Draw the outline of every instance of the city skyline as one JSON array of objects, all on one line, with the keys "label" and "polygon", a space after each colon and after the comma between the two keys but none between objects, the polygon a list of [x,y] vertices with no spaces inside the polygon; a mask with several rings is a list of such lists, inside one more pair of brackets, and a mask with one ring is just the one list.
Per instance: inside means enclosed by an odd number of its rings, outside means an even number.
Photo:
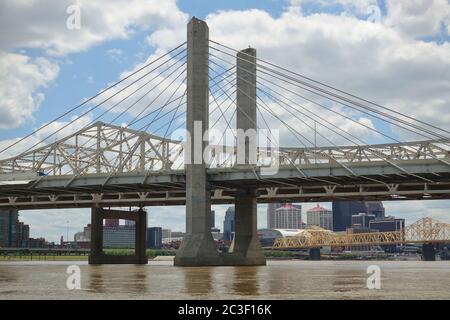
[{"label": "city skyline", "polygon": [[[20,212],[21,220],[26,224],[30,225],[30,237],[44,237],[49,241],[59,242],[61,234],[66,238],[67,228],[67,221],[69,221],[69,229],[72,236],[90,222],[90,210],[82,209],[66,209],[54,211],[42,212],[33,212],[24,210]],[[384,201],[383,204],[386,210],[386,216],[392,215],[397,217],[406,219],[406,224],[413,223],[423,217],[428,216],[444,222],[450,223],[450,219],[446,215],[447,210],[446,201],[431,201],[431,205],[425,206],[421,201],[409,201],[409,205],[405,207],[405,202],[401,201],[391,202]],[[184,206],[168,206],[166,207],[147,207],[148,215],[148,226],[159,226],[176,231],[184,232],[185,212]],[[212,208],[215,212],[216,225],[223,233],[223,222],[228,205],[219,205]],[[267,204],[258,204],[258,229],[266,228],[267,224]],[[297,203],[302,205],[302,213],[303,219],[306,223],[306,211],[315,207],[317,202],[309,203]],[[319,202],[321,206],[331,209],[331,202]],[[46,216],[50,223],[42,221],[42,215]]]}]

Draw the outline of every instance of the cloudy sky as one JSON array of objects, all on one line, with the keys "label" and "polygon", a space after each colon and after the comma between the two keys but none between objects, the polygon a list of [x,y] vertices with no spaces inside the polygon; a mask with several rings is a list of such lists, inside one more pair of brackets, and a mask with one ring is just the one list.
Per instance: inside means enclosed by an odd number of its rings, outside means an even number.
[{"label": "cloudy sky", "polygon": [[[185,40],[186,24],[193,15],[209,23],[211,39],[235,48],[256,47],[260,57],[400,111],[448,130],[450,121],[450,4],[448,0],[290,0],[189,0],[2,0],[0,4],[0,128],[0,146],[5,146],[58,116],[152,58],[169,50]],[[89,210],[75,210],[29,211],[20,213],[22,220],[31,225],[32,236],[43,236],[55,241],[65,233],[68,222],[71,235],[89,222]],[[445,201],[430,202],[385,202],[388,214],[405,217],[410,223],[423,216],[432,216],[450,222],[449,203]],[[184,230],[184,207],[156,207],[149,209],[149,224]],[[373,141],[377,141],[357,125],[330,118],[337,126]],[[406,133],[399,132],[360,115],[354,115],[355,120],[386,131],[398,137],[407,137]],[[67,19],[71,16],[74,3],[80,10],[80,29],[67,28]],[[220,228],[226,207],[216,206],[216,224]],[[258,206],[260,227],[265,227],[266,205]],[[62,121],[31,138],[37,140],[65,123]],[[79,120],[77,127],[89,122],[94,115],[90,114]],[[0,159],[15,153],[19,150],[8,150]],[[304,204],[304,211],[313,204]]]}]

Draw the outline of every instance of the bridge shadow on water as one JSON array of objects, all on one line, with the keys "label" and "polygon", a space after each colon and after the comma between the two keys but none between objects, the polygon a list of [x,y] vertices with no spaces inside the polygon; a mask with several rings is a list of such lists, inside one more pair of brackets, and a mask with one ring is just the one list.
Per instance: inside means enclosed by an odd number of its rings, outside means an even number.
[{"label": "bridge shadow on water", "polygon": [[125,292],[134,295],[146,294],[148,290],[148,270],[146,266],[138,265],[127,266],[125,269],[120,267],[120,265],[113,266],[109,265],[100,265],[96,266],[91,266],[88,275],[88,283],[86,287],[88,291],[99,294],[116,293]]},{"label": "bridge shadow on water", "polygon": [[262,267],[202,267],[198,268],[178,268],[183,273],[184,283],[183,293],[196,297],[200,297],[207,296],[211,298],[219,298],[224,295],[245,296],[257,296],[260,294],[259,289],[259,278],[262,271]]}]

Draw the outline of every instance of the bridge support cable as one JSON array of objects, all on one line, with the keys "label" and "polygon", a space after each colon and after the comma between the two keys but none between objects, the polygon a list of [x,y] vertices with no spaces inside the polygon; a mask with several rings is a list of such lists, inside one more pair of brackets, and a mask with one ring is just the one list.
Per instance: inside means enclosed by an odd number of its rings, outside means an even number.
[{"label": "bridge support cable", "polygon": [[[298,185],[296,185],[279,181],[259,176],[256,172],[254,168],[253,167],[253,172],[255,176],[258,180],[262,180],[282,185],[291,187],[298,188]],[[288,158],[288,159],[297,170],[302,174],[304,179],[309,179],[318,181],[319,180],[323,182],[324,181],[325,181],[329,184],[335,185],[337,183],[321,179],[311,178],[304,178],[305,174]],[[246,114],[245,111],[241,111],[245,114],[251,122],[251,118],[247,115]],[[269,136],[268,135],[264,133],[264,135],[268,138],[269,142],[271,140]],[[237,109],[239,109],[239,106],[234,101],[234,105],[235,104]],[[229,97],[230,99],[231,101],[231,97]],[[239,90],[239,88],[236,89]],[[246,94],[245,92],[244,95]]]},{"label": "bridge support cable", "polygon": [[[163,73],[173,67],[177,63],[182,60],[178,60],[177,62],[154,77],[150,80],[116,103],[101,114],[91,121],[91,124],[94,123],[107,113],[111,111],[123,102],[152,81],[158,77],[161,77]],[[158,83],[127,107],[123,110],[116,116],[114,118],[111,122],[112,125],[116,121],[122,116],[127,113],[143,99],[150,93],[155,89],[159,87],[159,85],[164,81],[161,81]],[[139,115],[135,116],[131,123],[125,125],[123,128],[127,128],[130,127],[140,114],[148,109],[156,99],[152,103],[148,104],[140,113]],[[181,96],[173,100],[168,101],[164,104],[162,108],[176,101],[182,97]],[[89,142],[94,138],[92,137],[83,144],[79,147],[82,148]],[[176,69],[167,76],[170,77],[177,69]],[[105,139],[111,138],[110,136],[106,136]],[[174,79],[176,80],[183,72]],[[95,145],[92,145],[88,147],[89,149]],[[178,92],[176,90],[174,93]],[[171,98],[174,96],[172,94]],[[160,110],[161,108],[157,109]]]},{"label": "bridge support cable", "polygon": [[[117,96],[140,81],[148,76],[154,71],[171,60],[171,59],[165,61],[161,64],[155,68],[147,72],[143,75],[136,79],[135,79],[130,83],[108,97],[104,99],[100,102],[91,107],[86,111],[81,114],[82,115],[77,116],[66,124],[31,146],[21,153],[22,155],[31,150],[61,131],[71,125],[78,120],[92,112],[113,98]],[[142,68],[137,71],[133,72],[131,75],[126,77],[125,79],[130,79],[130,76],[137,75]],[[124,81],[121,80],[114,85],[108,88],[110,90],[115,87]],[[41,130],[51,124],[55,122],[55,119],[53,121],[40,128],[37,132]],[[91,98],[86,101],[95,101],[94,99],[98,98],[101,95],[97,95]],[[56,118],[61,120],[61,117]],[[31,135],[27,135],[28,138]],[[105,90],[102,92],[109,91]],[[151,65],[151,63],[147,65]],[[81,105],[85,105],[85,103]]]},{"label": "bridge support cable", "polygon": [[[258,78],[270,83],[282,89],[287,91],[288,93],[293,94],[305,100],[314,104],[331,112],[355,123],[356,124],[398,143],[402,143],[401,141],[380,131],[365,124],[355,120],[335,110],[326,107],[320,104],[313,100],[307,98],[303,96],[292,90],[289,90],[286,86],[281,86],[263,77],[259,76]],[[431,137],[422,134],[422,133],[404,127],[400,125],[396,122],[392,122],[371,114],[369,113],[364,113],[366,114],[388,123],[394,126],[398,126],[405,129],[410,131],[418,135],[425,137],[429,139]],[[225,60],[213,54],[210,55],[225,62]],[[275,77],[280,80],[290,83],[285,79],[281,79],[271,74],[268,75]],[[450,165],[449,163],[441,159],[438,159],[434,158],[448,165]],[[347,105],[335,100],[329,99],[340,104],[347,106]],[[257,83],[266,87],[268,87],[259,81]],[[257,71],[268,74],[268,73],[262,70]],[[440,141],[444,144],[449,144],[444,141]],[[288,100],[292,102],[292,99],[285,98]],[[269,91],[274,91],[272,87]],[[415,151],[420,152],[419,150],[415,149]],[[353,108],[351,105],[347,107]],[[358,108],[354,110],[360,111]],[[328,97],[322,96],[326,99]],[[314,116],[319,117],[318,114]],[[429,154],[433,157],[431,153]],[[346,134],[350,135],[349,133]],[[368,145],[367,143],[364,144]]]},{"label": "bridge support cable", "polygon": [[[395,167],[406,174],[411,175],[427,182],[433,182],[432,180],[419,176],[412,174],[406,170],[397,165],[391,161],[384,155],[383,160]],[[274,102],[275,100],[280,100],[276,98],[271,94],[259,88],[257,89],[261,91],[271,98]],[[284,109],[293,115],[293,116],[306,125],[311,128],[310,126],[297,116],[285,108]],[[330,128],[322,123],[321,125],[333,132],[339,134],[336,130]],[[437,158],[432,154],[430,155],[436,159],[447,164],[447,162]],[[342,135],[339,135],[342,137],[354,143],[355,142]],[[288,104],[284,102],[287,106],[297,111],[299,111]],[[298,112],[311,119],[311,117],[300,111]],[[329,140],[319,133],[325,139],[330,142],[337,147],[334,143]],[[368,151],[374,154],[374,153],[369,147]],[[281,95],[281,96],[290,101],[292,100]],[[367,178],[373,181],[378,181],[371,178]],[[265,108],[267,111],[271,112],[269,108]],[[220,58],[222,62],[227,62]],[[333,126],[329,121],[324,121],[329,123]],[[305,110],[307,108],[301,107]],[[282,122],[286,125],[288,123]],[[278,103],[281,107],[283,106]],[[313,118],[312,120],[316,122]],[[311,143],[312,145],[311,141],[307,140]],[[379,153],[376,154],[379,156]]]},{"label": "bridge support cable", "polygon": [[[268,73],[263,70],[258,71],[276,79],[282,81],[306,91],[314,94],[322,98],[326,99],[364,114],[387,123],[395,127],[401,128],[414,134],[418,136],[423,137],[427,139],[436,139],[436,137],[432,135],[428,134],[428,135],[419,130],[414,130],[407,127],[395,121],[388,120],[381,117],[375,113],[368,112],[364,110],[347,103],[339,101],[331,97],[326,96],[322,94],[314,92],[307,88],[292,82],[287,79],[280,78],[277,75]],[[325,109],[331,112],[349,120],[374,132],[395,142],[401,143],[399,140],[355,120],[339,112],[323,105],[296,92],[285,87],[278,85],[264,77],[260,76],[260,80],[261,79],[278,87],[282,88],[290,93],[295,95],[315,105]],[[443,143],[449,145],[445,142],[449,138],[444,138],[438,137]]]},{"label": "bridge support cable", "polygon": [[[296,95],[316,105],[342,117],[355,123],[358,125],[390,139],[398,143],[402,143],[398,140],[376,129],[366,125],[332,109],[326,107],[295,92],[285,87],[282,87],[260,76],[259,78],[269,82],[270,83],[275,85],[280,88],[287,91],[292,94]],[[433,158],[447,165],[450,165],[447,161],[437,158],[431,151],[427,153]],[[371,146],[364,142],[366,149],[370,152],[374,154],[372,150],[368,149],[366,148],[370,148]],[[416,148],[410,147],[418,154],[422,153],[422,151]],[[292,99],[286,98],[287,100],[292,102]],[[259,82],[258,80],[258,84],[267,87]],[[324,119],[317,115],[316,115],[314,116]],[[222,59],[216,56],[218,59]],[[384,119],[378,118],[380,119],[384,121]],[[213,56],[215,54],[210,54]],[[269,89],[272,91],[274,89]],[[325,120],[325,122],[329,122]],[[446,144],[445,142],[442,143]],[[427,155],[426,151],[425,152]]]},{"label": "bridge support cable", "polygon": [[[174,144],[170,150],[169,151],[169,155],[177,145]],[[159,131],[162,127],[166,126],[166,124],[165,124],[159,128],[155,131],[154,131],[155,133]],[[210,94],[214,95],[214,94],[218,92],[220,90],[216,90],[215,92],[210,91]],[[211,112],[210,111],[210,116],[216,110],[221,106],[217,106],[219,107],[215,109]],[[175,131],[179,129],[183,124],[180,125],[172,131]],[[147,131],[149,127],[148,126],[143,129],[139,129],[139,130],[143,130]],[[210,79],[213,81],[217,78],[217,76],[213,78]],[[146,177],[148,177],[149,173],[150,172],[147,172]],[[222,95],[222,94],[218,96],[219,97],[223,96]],[[220,76],[225,73],[223,73],[218,76]],[[215,86],[213,86],[209,89],[211,89]],[[166,138],[166,135],[163,137]],[[232,69],[231,67],[230,69]]]},{"label": "bridge support cable", "polygon": [[[161,72],[155,77],[148,81],[143,85],[129,94],[111,107],[105,111],[99,116],[98,116],[85,128],[88,128],[96,122],[102,116],[111,111],[121,103],[126,100],[134,94],[159,76],[182,60],[182,58],[168,68]],[[144,97],[149,93],[159,86],[160,82],[149,90],[142,96],[132,104],[120,113],[115,119],[116,120],[122,115],[129,110],[140,101]],[[87,144],[93,137],[89,138],[82,146],[77,146],[75,152]],[[67,124],[52,134],[53,135],[70,125],[73,121]],[[121,92],[125,89],[136,83],[135,81],[121,90],[120,89],[117,93]],[[163,64],[146,73],[146,75],[152,74],[150,73],[162,66]],[[39,182],[42,177],[36,181],[34,185]],[[46,140],[48,137],[42,140],[39,144]],[[165,64],[171,60],[169,60],[163,63]],[[144,78],[140,77],[137,81]],[[74,156],[68,154],[66,156]],[[114,96],[113,94],[109,99]],[[102,102],[108,101],[107,99]],[[106,136],[105,139],[109,139]],[[100,104],[96,106],[95,107],[99,106]],[[55,142],[56,144],[59,142]],[[91,111],[92,109],[88,110]],[[90,146],[93,147],[93,145]]]},{"label": "bridge support cable", "polygon": [[[427,128],[427,127],[432,128],[446,134],[450,134],[450,131],[444,129],[433,125],[424,121],[412,117],[392,109],[370,101],[328,85],[287,69],[261,59],[258,59],[257,66],[261,69],[269,71],[290,79],[315,90],[348,102],[379,114],[383,114],[387,117],[391,117],[393,116],[368,106],[366,105],[369,104],[378,108],[397,115],[402,118],[395,117],[391,118],[396,121],[399,121],[418,130],[422,130],[442,139],[448,139],[448,137]],[[214,41],[210,39],[210,42],[221,47],[231,51],[234,53],[239,51],[230,47]],[[232,56],[234,55],[213,46],[213,49],[227,55]],[[414,123],[419,123],[426,126],[425,128]],[[414,122],[407,122],[402,119],[404,118]],[[297,79],[299,78],[304,80]]]},{"label": "bridge support cable", "polygon": [[[397,123],[399,122],[391,122],[385,119],[383,119],[374,115],[370,114],[369,115],[377,118],[383,121],[388,122],[395,126],[399,126],[405,128]],[[381,134],[391,139],[400,143],[397,139],[390,137],[387,135],[378,131],[379,130],[374,130],[371,128],[366,126],[366,128],[368,128],[371,130]],[[450,165],[450,163],[444,160],[440,159],[438,159],[430,152],[431,157],[432,157],[441,162],[447,165]],[[425,136],[420,132],[419,132],[406,128],[407,129],[410,131],[422,136]],[[418,154],[422,153],[420,152],[422,151],[413,148],[414,151],[418,152]],[[439,141],[447,145],[446,141],[448,141],[448,139],[445,141]],[[359,122],[357,122],[353,120],[354,122],[359,124],[360,125],[364,125]],[[343,106],[347,106],[341,102],[337,101],[334,102],[336,102],[345,105]],[[401,121],[401,119],[397,119],[395,120]],[[231,54],[227,53],[226,54],[231,56]],[[259,70],[260,72],[261,72],[261,70]],[[264,71],[262,71],[262,72],[264,73]]]},{"label": "bridge support cable", "polygon": [[[151,114],[159,111],[163,109],[168,105],[169,105],[174,102],[182,99],[183,95],[179,97],[168,101],[160,107],[152,112],[151,113]],[[126,112],[130,111],[130,107],[129,107],[124,110],[117,116],[114,118],[117,119]],[[86,146],[87,143],[91,141],[95,137],[90,137],[84,144],[78,147],[78,148],[82,148]],[[108,135],[104,135],[104,139],[107,140],[109,139],[116,133],[112,132]],[[130,128],[130,124],[125,124],[127,125],[121,127],[124,129]],[[86,148],[91,148],[95,146],[98,142],[94,142],[93,144]],[[142,96],[131,105],[135,105],[135,103],[141,100],[144,96]],[[143,110],[147,110],[150,105],[149,103],[149,105]],[[157,87],[153,87],[150,91],[152,91],[152,90]],[[135,116],[134,121],[137,117],[139,116]],[[103,152],[105,150],[102,150],[102,154]],[[176,93],[177,91],[173,92]],[[116,160],[118,160],[117,157]],[[172,95],[171,98],[173,97]]]},{"label": "bridge support cable", "polygon": [[[297,188],[298,187],[297,185],[289,184],[273,180],[263,177],[265,178],[263,178],[256,174],[256,173],[253,169],[253,171],[255,175],[258,180],[262,180],[261,179],[269,182],[273,182],[278,184],[282,184],[283,185]],[[268,138],[269,142],[271,140],[269,136],[268,135],[264,133],[264,135]],[[327,181],[327,183],[332,184],[337,184],[334,182]],[[235,103],[237,109],[239,109],[239,106]],[[293,164],[295,168],[300,169],[294,164]],[[248,119],[251,121],[251,119],[247,114]],[[244,115],[246,114],[245,111],[242,111]],[[301,170],[298,172],[302,173]],[[238,88],[237,88],[238,90],[240,89]],[[245,92],[244,95],[246,94]],[[301,140],[300,142],[302,143]],[[289,157],[288,159],[290,160]],[[314,179],[313,177],[312,179]],[[258,103],[257,104],[258,106]],[[297,138],[298,140],[298,137]]]},{"label": "bridge support cable", "polygon": [[[263,108],[274,116],[280,121],[293,133],[295,132],[294,136],[298,139],[297,135],[299,135],[312,144],[313,144],[310,140],[291,126],[284,121],[278,116],[271,111],[270,108],[268,109],[256,102],[257,105]],[[329,155],[325,153],[321,155],[323,155],[330,158],[330,159],[334,161],[352,174],[356,176],[353,171],[346,166],[335,159],[330,155]],[[248,95],[244,92],[241,92],[245,95]],[[301,141],[300,139],[299,141],[304,145]],[[240,91],[238,87],[237,89],[239,91]]]},{"label": "bridge support cable", "polygon": [[137,70],[131,73],[122,79],[104,89],[95,95],[85,100],[81,103],[67,111],[35,130],[23,137],[11,144],[1,150],[0,149],[0,154],[6,151],[28,138],[34,135],[38,132],[48,127],[53,123],[62,119],[66,116],[77,110],[83,106],[91,102],[103,94],[141,72],[153,64],[166,57],[171,55],[172,53],[181,48],[187,43],[183,41],[183,43],[174,48],[150,62],[141,67]]},{"label": "bridge support cable", "polygon": [[[138,116],[134,117],[132,123],[136,123],[149,116],[150,116],[155,113],[158,113],[162,116],[156,116],[153,118],[153,122],[155,122],[159,120],[165,116],[166,115],[170,113],[170,112],[165,112],[167,113],[161,115],[162,108],[163,109],[168,105],[178,100],[181,102],[183,96],[178,97],[167,102],[159,108],[144,115],[138,119],[137,120]],[[117,141],[117,137],[113,137],[117,132],[113,131],[109,133],[108,132],[102,133],[103,139],[107,140],[111,138],[115,139],[113,145],[108,145],[108,143],[106,147],[101,147],[101,150],[98,150],[100,155],[101,154],[105,153],[104,152],[108,150],[108,148],[116,146],[126,142],[126,140],[121,139]],[[96,161],[97,157],[97,153],[93,154],[89,161],[89,159],[88,159],[85,166],[80,168],[76,174],[75,172],[75,175],[70,183],[76,179],[74,178],[76,178],[82,174],[86,173],[86,170],[89,170],[90,166],[94,164]],[[81,145],[78,142],[74,145],[78,146],[74,152],[70,155],[70,149],[68,149],[69,153],[66,154],[67,157],[74,157],[74,153],[77,153],[79,149],[80,150],[84,148],[92,139],[96,139],[97,137],[96,136],[92,136],[86,141]],[[122,114],[130,109],[130,107],[128,107],[120,114],[114,119],[118,119]],[[95,147],[96,143],[94,141],[94,143],[90,145],[87,149]],[[115,164],[107,164],[111,169],[115,167]],[[141,128],[138,130],[142,130],[146,127],[148,127],[148,123]],[[115,162],[116,164],[118,160],[119,162],[120,157],[115,157]],[[121,128],[125,129],[129,127],[130,123]],[[174,143],[171,149],[171,152],[174,147],[176,147]],[[39,178],[37,182],[35,183],[39,183],[42,178]],[[178,90],[175,90],[172,96],[173,97],[177,91]],[[69,172],[67,173],[71,173],[69,171],[74,169],[68,168]],[[180,88],[181,84],[182,83],[177,87]],[[78,138],[77,134],[76,133],[76,138]],[[172,111],[177,108],[172,109],[171,111]],[[133,167],[134,165],[134,161],[132,165]],[[104,161],[107,161],[105,158]],[[52,172],[48,172],[46,173],[50,173]],[[105,163],[106,166],[106,162]]]},{"label": "bridge support cable", "polygon": [[[331,159],[342,166],[354,176],[356,177],[360,177],[370,181],[380,183],[380,181],[379,180],[364,176],[354,174],[354,172],[349,168],[338,161],[329,155],[327,154],[321,154],[323,155],[330,158]],[[296,137],[298,136],[292,131],[298,132],[298,131],[288,124],[275,114],[274,113],[268,106],[265,107],[258,104],[259,106],[263,108],[274,116],[286,126],[291,133]],[[406,174],[410,175],[425,181],[428,182],[433,182],[432,180],[424,178],[423,177],[412,174],[400,167],[392,163],[390,163],[398,169]],[[298,119],[298,117],[290,112],[292,115]],[[307,125],[302,119],[299,119],[299,120]],[[312,143],[309,139],[305,138],[306,139],[312,144]],[[297,167],[294,163],[293,165],[297,168]],[[261,101],[261,97],[256,97],[259,98]],[[265,104],[263,100],[262,102]],[[299,140],[301,143],[303,142]],[[330,141],[333,144],[332,142]]]},{"label": "bridge support cable", "polygon": [[[104,115],[108,112],[112,110],[124,101],[150,83],[158,77],[160,77],[167,71],[185,58],[185,56],[180,59],[164,70],[159,72],[156,76],[151,79],[129,94],[104,112],[93,121],[94,122]],[[182,50],[182,51],[178,52],[175,56],[168,60],[162,63],[148,72],[143,76],[138,79],[118,92],[116,94],[133,85],[138,81],[149,75],[154,71],[158,69],[172,60],[177,56],[186,51]],[[142,96],[132,104],[124,110],[117,116],[112,120],[114,121],[121,117],[124,113],[128,111],[147,95],[156,88],[157,88],[161,81],[149,90]],[[84,146],[92,139],[90,139],[82,145]],[[66,128],[70,123],[65,126]],[[78,146],[77,150],[80,148]],[[175,69],[174,73],[177,70]],[[107,137],[104,138],[107,139]]]}]

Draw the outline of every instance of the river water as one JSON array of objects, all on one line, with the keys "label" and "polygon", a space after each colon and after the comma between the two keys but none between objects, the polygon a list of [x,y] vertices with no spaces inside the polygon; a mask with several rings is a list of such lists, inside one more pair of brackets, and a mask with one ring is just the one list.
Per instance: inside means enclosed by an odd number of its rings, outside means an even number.
[{"label": "river water", "polygon": [[[423,262],[419,261],[293,261],[268,261],[268,266],[262,267],[174,267],[172,261],[149,261],[149,265],[113,265],[91,266],[84,262],[58,262],[0,262],[0,299],[450,299],[450,261]],[[81,290],[68,290],[66,286],[68,265],[79,265],[81,273]],[[367,289],[367,268],[371,265],[378,265],[381,271],[381,290],[371,290]]]}]

